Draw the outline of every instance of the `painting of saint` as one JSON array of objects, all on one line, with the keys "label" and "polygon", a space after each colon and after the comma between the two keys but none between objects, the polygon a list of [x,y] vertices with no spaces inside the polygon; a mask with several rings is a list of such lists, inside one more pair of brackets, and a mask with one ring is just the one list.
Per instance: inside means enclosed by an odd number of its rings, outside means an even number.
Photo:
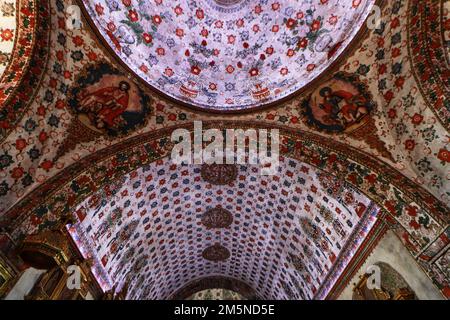
[{"label": "painting of saint", "polygon": [[334,77],[312,93],[309,99],[303,102],[303,106],[309,123],[320,129],[330,132],[350,132],[364,124],[367,117],[373,109],[373,103],[370,95],[363,84],[359,83],[356,76],[350,75],[343,73],[337,73]]},{"label": "painting of saint", "polygon": [[86,90],[81,91],[79,95],[80,103],[80,110],[87,113],[92,123],[100,130],[107,126],[112,127],[119,127],[124,124],[124,119],[120,116],[128,109],[130,84],[126,81],[122,81],[116,86],[106,87],[90,93]]},{"label": "painting of saint", "polygon": [[94,132],[116,136],[120,134],[126,133],[145,123],[146,117],[151,112],[150,99],[138,86],[123,75],[117,70],[104,62],[97,66],[91,66],[87,69],[85,74],[78,80],[79,85],[71,90],[71,97],[69,100],[69,105],[76,114],[79,121]]}]

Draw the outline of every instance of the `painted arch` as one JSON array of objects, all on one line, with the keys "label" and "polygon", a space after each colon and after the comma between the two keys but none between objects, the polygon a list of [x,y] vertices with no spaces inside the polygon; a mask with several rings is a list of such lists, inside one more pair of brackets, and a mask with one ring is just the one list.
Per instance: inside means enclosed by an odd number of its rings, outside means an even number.
[{"label": "painted arch", "polygon": [[[448,208],[437,199],[389,166],[352,148],[329,140],[318,135],[299,131],[294,131],[281,127],[268,127],[280,129],[282,156],[306,163],[348,183],[371,199],[382,209],[383,217],[400,238],[411,253],[428,273],[442,290],[448,287],[448,279],[435,272],[430,262],[433,256],[448,244]],[[170,154],[173,145],[170,141],[171,130],[167,129],[127,140],[120,144],[87,157],[66,169],[46,183],[40,186],[21,201],[2,217],[1,225],[12,231],[13,237],[19,240],[27,234],[47,228],[56,222],[60,215],[70,213],[79,203],[111,181],[115,181],[135,169],[167,158]],[[207,122],[204,127],[242,128],[255,127],[253,122]]]}]

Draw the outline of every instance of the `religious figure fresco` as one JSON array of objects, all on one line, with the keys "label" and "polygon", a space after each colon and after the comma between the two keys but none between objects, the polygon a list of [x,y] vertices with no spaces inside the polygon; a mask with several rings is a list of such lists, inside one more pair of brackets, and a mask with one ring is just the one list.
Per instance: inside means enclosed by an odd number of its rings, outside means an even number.
[{"label": "religious figure fresco", "polygon": [[371,112],[374,108],[374,103],[372,98],[365,85],[359,82],[357,76],[340,72],[331,79],[311,94],[309,98],[303,102],[304,114],[306,115],[308,124],[312,125],[321,130],[328,132],[335,132],[340,133],[345,132],[349,133],[366,124]]},{"label": "religious figure fresco", "polygon": [[151,113],[150,98],[136,85],[117,70],[104,62],[94,66],[89,66],[77,81],[78,85],[71,90],[71,96],[69,100],[69,105],[72,111],[76,114],[77,118],[82,124],[98,134],[106,134],[112,136],[124,134],[137,128],[145,124],[147,116]]}]

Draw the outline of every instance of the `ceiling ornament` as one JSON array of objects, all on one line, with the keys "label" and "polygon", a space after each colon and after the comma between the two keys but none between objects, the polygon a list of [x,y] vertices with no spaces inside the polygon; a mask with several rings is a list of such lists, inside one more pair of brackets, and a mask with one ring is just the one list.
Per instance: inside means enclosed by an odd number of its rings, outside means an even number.
[{"label": "ceiling ornament", "polygon": [[[324,232],[317,226],[317,224],[313,222],[310,218],[305,217],[301,217],[300,220],[300,224],[308,239],[310,239],[315,243],[319,244],[321,240],[325,238]],[[345,237],[347,235],[343,234],[341,236]]]},{"label": "ceiling ornament", "polygon": [[298,1],[284,0],[269,1],[225,0],[174,1],[162,0],[156,5],[147,1],[133,1],[83,0],[89,19],[106,44],[126,67],[152,88],[177,101],[198,108],[221,112],[247,110],[277,102],[288,97],[309,85],[330,67],[357,36],[371,10],[375,0],[349,1],[327,0]]},{"label": "ceiling ornament", "polygon": [[202,215],[202,224],[209,229],[214,229],[229,228],[233,222],[233,215],[227,210],[223,208],[219,207],[215,207],[208,210]]},{"label": "ceiling ornament", "polygon": [[151,98],[147,95],[132,81],[119,71],[106,62],[99,63],[87,66],[78,76],[75,86],[71,88],[68,97],[68,108],[75,118],[68,130],[69,135],[59,149],[55,159],[74,149],[78,143],[92,141],[101,135],[112,138],[123,136],[145,125],[152,112]]},{"label": "ceiling ornament", "polygon": [[196,293],[187,298],[186,300],[247,300],[243,296],[236,292],[225,289],[215,288],[213,289],[207,289]]},{"label": "ceiling ornament", "polygon": [[280,282],[281,287],[282,287],[284,292],[285,292],[287,299],[288,300],[298,300],[298,298],[296,294],[293,290],[291,286],[286,282],[282,280]]},{"label": "ceiling ornament", "polygon": [[[285,258],[283,245],[275,239],[282,237],[290,240],[292,252],[304,256],[309,272],[317,274],[311,282],[306,283],[295,274],[308,297],[313,297],[312,289],[320,287],[321,279],[332,265],[332,257],[340,256],[342,266],[347,265],[339,251],[346,246],[346,237],[334,233],[332,222],[316,227],[322,230],[329,229],[331,233],[322,238],[317,246],[307,240],[299,224],[300,212],[308,210],[312,220],[321,219],[316,210],[310,210],[323,204],[334,210],[340,209],[340,215],[335,217],[343,222],[349,236],[358,221],[369,230],[371,226],[365,224],[367,217],[360,217],[355,214],[355,205],[349,206],[334,199],[328,198],[325,191],[317,183],[316,168],[287,159],[281,160],[280,171],[276,176],[267,177],[254,174],[258,166],[239,166],[240,183],[217,188],[213,188],[199,177],[200,165],[184,166],[173,165],[168,158],[145,167],[141,167],[126,174],[126,183],[118,190],[109,184],[93,194],[74,210],[80,217],[79,211],[85,211],[83,222],[74,229],[74,239],[89,255],[98,257],[100,266],[106,277],[119,287],[125,282],[130,284],[130,290],[136,294],[131,297],[163,298],[183,284],[197,278],[219,273],[247,281],[264,297],[279,297],[276,286],[270,286],[271,279],[275,279],[287,269],[269,267],[281,265]],[[206,208],[219,208],[233,212],[233,223],[226,229],[215,230],[206,228],[200,222]],[[220,243],[230,251],[230,258],[217,265],[201,258],[204,249],[215,243]],[[122,236],[124,230],[137,216],[141,216],[139,225],[131,238]],[[135,277],[130,270],[144,254],[149,264]],[[355,199],[367,206],[370,202],[365,196],[353,191]],[[155,280],[155,285],[147,297],[144,287]],[[258,277],[253,275],[263,273],[266,283],[258,283]],[[284,203],[289,212],[280,213],[279,203]],[[330,247],[322,249],[322,243],[330,240]],[[104,198],[102,189],[108,190],[110,195]],[[273,223],[287,226],[277,230]],[[356,233],[362,240],[365,231]],[[116,250],[123,244],[125,250]],[[142,274],[145,281],[138,280]],[[302,245],[309,248],[311,252],[304,249]],[[276,220],[272,223],[271,216]]]},{"label": "ceiling ornament", "polygon": [[105,62],[101,62],[95,65],[88,65],[85,69],[79,76],[76,82],[77,86],[73,87],[70,91],[68,102],[69,108],[74,114],[79,122],[98,135],[103,134],[115,137],[126,134],[144,125],[148,116],[151,112],[151,98],[144,93],[141,89],[119,71]]},{"label": "ceiling ornament", "polygon": [[340,179],[332,175],[327,174],[323,173],[319,173],[318,176],[320,185],[326,190],[327,190],[328,195],[336,199],[341,195],[343,190],[344,190],[344,182]]},{"label": "ceiling ornament", "polygon": [[221,262],[226,260],[230,258],[230,251],[225,247],[217,243],[211,246],[206,248],[202,253],[202,257],[206,260],[213,262]]},{"label": "ceiling ornament", "polygon": [[[280,138],[283,143],[280,148],[282,154],[316,166],[320,169],[331,174],[339,174],[351,185],[365,193],[373,199],[381,199],[378,203],[395,216],[399,217],[407,214],[406,209],[409,203],[413,203],[421,208],[422,212],[434,222],[443,225],[448,221],[446,204],[440,201],[419,185],[400,175],[389,166],[374,159],[357,150],[349,148],[342,144],[305,131],[291,131],[275,126],[272,127],[280,129]],[[50,190],[69,203],[69,206],[58,207],[58,211],[49,209],[48,213],[67,213],[67,209],[82,198],[84,193],[81,188],[70,188],[71,180],[78,181],[77,184],[97,186],[95,190],[105,183],[123,176],[124,171],[112,171],[105,169],[101,171],[100,161],[107,161],[112,168],[115,163],[123,163],[127,172],[141,166],[145,166],[170,154],[173,145],[167,142],[171,132],[164,129],[159,131],[150,133],[115,145],[105,150],[101,155],[95,154],[87,157],[84,162],[76,163],[45,183],[34,192],[30,193],[26,199],[20,201],[0,218],[0,225],[4,226],[10,224],[14,227],[33,216],[37,209],[36,202],[44,206],[41,200],[41,193]],[[250,122],[220,122],[229,127],[243,128],[247,125],[256,125]],[[397,201],[389,194],[397,194],[402,200],[402,206],[391,206]],[[64,181],[65,187],[54,190],[55,181]],[[217,122],[205,122],[204,128],[217,127]],[[47,199],[46,204],[52,207],[57,198],[52,197]],[[127,162],[118,157],[122,153],[127,153]],[[93,178],[87,168],[98,170]],[[146,157],[142,157],[143,150],[150,150]],[[87,184],[82,179],[87,179],[91,182]],[[420,232],[427,232],[425,228]]]},{"label": "ceiling ornament", "polygon": [[321,85],[308,97],[301,104],[306,124],[319,131],[331,134],[345,134],[357,140],[363,140],[372,148],[378,151],[385,157],[395,162],[391,154],[387,149],[385,143],[378,137],[375,120],[371,115],[376,108],[376,103],[367,85],[359,80],[358,75],[344,72],[338,72],[330,79]]},{"label": "ceiling ornament", "polygon": [[205,181],[214,185],[222,186],[227,185],[236,180],[238,173],[238,169],[236,165],[232,164],[203,164],[201,168],[201,176]]},{"label": "ceiling ornament", "polygon": [[212,0],[212,1],[221,6],[232,6],[240,3],[244,1],[242,0]]},{"label": "ceiling ornament", "polygon": [[179,289],[169,296],[167,300],[185,300],[195,294],[204,290],[213,289],[218,288],[228,290],[238,293],[246,299],[251,300],[255,300],[259,299],[254,288],[253,288],[248,284],[238,279],[220,276],[208,276],[210,277],[205,277],[191,281],[191,282]]}]

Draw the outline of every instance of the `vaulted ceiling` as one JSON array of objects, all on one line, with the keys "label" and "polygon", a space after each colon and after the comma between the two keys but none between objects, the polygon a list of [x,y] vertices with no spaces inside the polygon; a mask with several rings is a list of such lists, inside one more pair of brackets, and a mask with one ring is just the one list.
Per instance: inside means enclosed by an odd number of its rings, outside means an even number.
[{"label": "vaulted ceiling", "polygon": [[199,1],[130,1],[84,0],[85,5],[98,30],[111,48],[127,66],[146,82],[172,98],[203,108],[221,111],[242,110],[274,102],[294,93],[308,84],[328,68],[350,43],[358,32],[371,10],[374,0],[346,2],[334,0],[320,1],[294,1],[284,0],[251,2],[246,0],[230,1],[203,0]]},{"label": "vaulted ceiling", "polygon": [[[129,284],[129,298],[166,298],[202,277],[225,277],[250,286],[263,298],[325,298],[373,225],[370,215],[379,211],[440,289],[450,288],[448,276],[434,264],[450,242],[449,219],[450,188],[449,83],[449,1],[413,0],[376,1],[382,11],[379,25],[370,9],[375,1],[250,1],[84,0],[79,10],[60,0],[16,1],[19,46],[13,48],[0,84],[0,226],[7,228],[18,243],[25,236],[52,226],[62,213],[74,212],[80,221],[69,229],[85,256],[95,259],[93,271],[104,288]],[[165,153],[171,131],[199,120],[221,128],[251,126],[286,129],[282,143],[284,157],[278,175],[266,177],[255,174],[255,167],[241,165],[223,171],[234,178],[222,185],[206,181],[201,166],[175,166]],[[208,228],[205,221],[221,222],[221,229]],[[10,6],[0,0],[0,12],[11,12]],[[113,101],[118,112],[110,113],[107,106]],[[121,91],[120,99],[112,99],[109,93]]]},{"label": "vaulted ceiling", "polygon": [[5,1],[1,0],[0,3],[0,77],[2,77],[5,70],[9,64],[12,54],[16,37],[16,12],[15,3],[11,1]]}]

